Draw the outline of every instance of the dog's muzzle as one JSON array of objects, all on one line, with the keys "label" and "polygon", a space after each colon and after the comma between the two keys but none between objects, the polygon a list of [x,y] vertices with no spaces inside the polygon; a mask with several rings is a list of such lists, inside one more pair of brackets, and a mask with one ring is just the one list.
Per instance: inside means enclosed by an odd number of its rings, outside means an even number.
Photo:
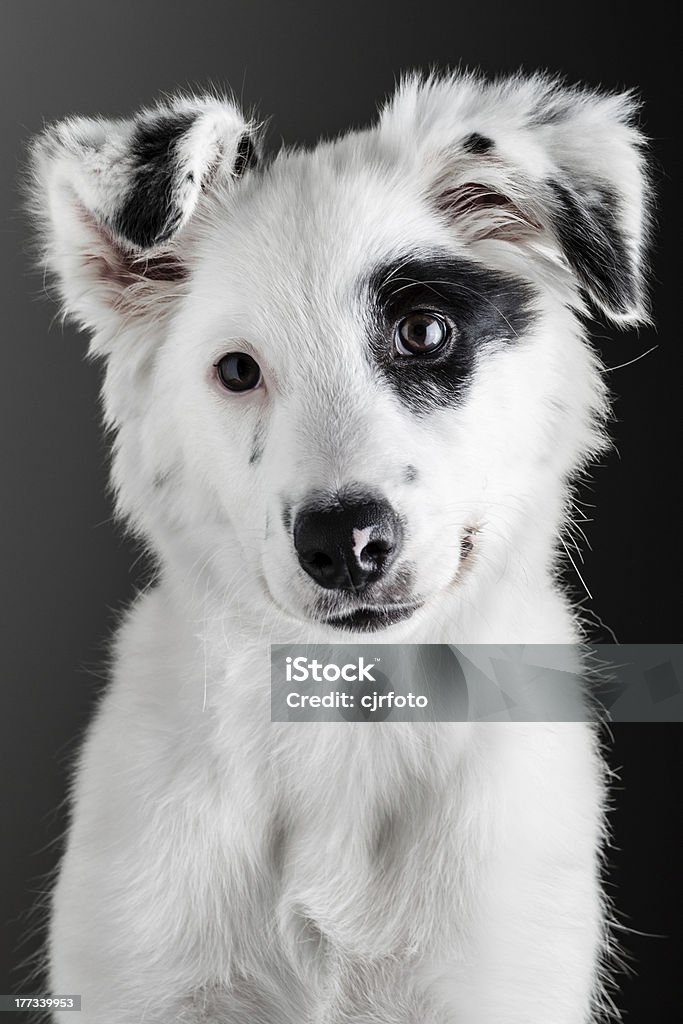
[{"label": "dog's muzzle", "polygon": [[317,584],[325,589],[360,594],[371,584],[382,579],[401,551],[403,532],[399,517],[388,502],[382,498],[364,492],[353,492],[353,495],[312,495],[296,515],[293,530],[293,541],[300,565]]}]

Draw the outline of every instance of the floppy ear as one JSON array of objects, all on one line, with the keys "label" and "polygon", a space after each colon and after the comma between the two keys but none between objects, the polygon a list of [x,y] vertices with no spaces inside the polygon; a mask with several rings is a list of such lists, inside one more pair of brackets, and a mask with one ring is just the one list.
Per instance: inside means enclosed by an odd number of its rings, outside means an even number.
[{"label": "floppy ear", "polygon": [[580,288],[599,310],[617,323],[632,324],[648,319],[643,284],[643,252],[647,231],[647,187],[642,158],[643,137],[634,123],[638,105],[630,93],[613,95],[573,88],[539,74],[528,78],[520,76],[488,83],[471,74],[440,78],[407,78],[381,115],[380,130],[393,146],[411,147],[430,202],[457,228],[462,238],[475,247],[495,241],[524,247],[531,255],[551,249],[569,266]]},{"label": "floppy ear", "polygon": [[30,206],[38,221],[44,264],[57,280],[66,312],[94,332],[123,316],[159,317],[167,299],[187,275],[182,242],[183,231],[205,192],[221,186],[228,187],[257,159],[253,127],[230,102],[210,97],[178,98],[141,111],[129,120],[72,118],[48,127],[35,141],[31,150]]}]

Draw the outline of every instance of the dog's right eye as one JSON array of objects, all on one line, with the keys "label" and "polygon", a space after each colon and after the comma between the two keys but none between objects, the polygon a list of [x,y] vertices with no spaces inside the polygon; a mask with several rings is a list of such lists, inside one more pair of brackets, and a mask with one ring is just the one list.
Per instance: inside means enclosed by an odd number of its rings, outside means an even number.
[{"label": "dog's right eye", "polygon": [[261,382],[261,371],[257,362],[247,353],[233,352],[224,356],[215,364],[218,378],[223,387],[232,392],[242,392],[255,389]]},{"label": "dog's right eye", "polygon": [[397,352],[401,355],[416,356],[426,356],[434,354],[444,346],[449,336],[449,327],[443,318],[429,311],[418,310],[413,312],[399,321],[395,328],[394,341]]}]

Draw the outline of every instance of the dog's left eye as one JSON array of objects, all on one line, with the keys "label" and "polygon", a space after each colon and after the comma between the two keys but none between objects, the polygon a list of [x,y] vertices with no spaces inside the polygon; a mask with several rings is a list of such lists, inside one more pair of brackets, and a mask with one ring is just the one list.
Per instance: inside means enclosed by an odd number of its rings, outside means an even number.
[{"label": "dog's left eye", "polygon": [[449,335],[449,328],[447,324],[440,316],[428,311],[415,311],[398,322],[394,332],[394,343],[397,351],[403,355],[430,355],[440,349],[445,343]]},{"label": "dog's left eye", "polygon": [[216,370],[218,378],[223,387],[234,392],[242,392],[255,389],[261,383],[261,371],[257,362],[249,354],[238,352],[232,352],[222,357],[216,365]]}]

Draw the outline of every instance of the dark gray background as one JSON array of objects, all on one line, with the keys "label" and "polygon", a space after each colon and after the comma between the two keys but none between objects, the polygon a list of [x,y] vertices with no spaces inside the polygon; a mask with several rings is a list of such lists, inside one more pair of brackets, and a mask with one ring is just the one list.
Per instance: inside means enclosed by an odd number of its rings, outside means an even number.
[{"label": "dark gray background", "polygon": [[[637,8],[604,3],[405,2],[332,4],[275,0],[198,3],[5,0],[0,6],[2,163],[3,398],[2,646],[5,663],[0,690],[2,804],[0,991],[17,990],[19,962],[37,946],[30,915],[58,853],[67,768],[103,674],[105,643],[119,611],[145,574],[145,561],[113,525],[106,488],[106,450],[98,428],[98,369],[82,361],[86,340],[58,322],[26,255],[27,229],[16,188],[27,138],[46,121],[73,113],[119,115],[177,87],[225,84],[271,119],[270,139],[307,143],[367,121],[402,69],[462,63],[491,73],[543,67],[595,85],[638,87],[645,101],[644,125],[653,142],[654,176],[659,201],[654,283],[655,329],[621,334],[599,323],[593,332],[607,365],[615,367],[658,345],[649,356],[609,375],[617,399],[614,432],[619,452],[608,457],[581,498],[595,506],[582,572],[594,596],[586,605],[596,621],[595,640],[609,640],[608,626],[625,643],[678,640],[680,557],[678,518],[680,352],[673,174],[678,129],[676,36],[663,5],[646,3]],[[678,908],[679,727],[615,727],[609,758],[622,774],[612,815],[617,847],[610,856],[610,879],[623,919],[633,928],[662,938],[624,934],[637,974],[624,980],[617,1000],[636,1021],[674,1019]],[[566,577],[579,598],[582,588],[571,570]]]}]

